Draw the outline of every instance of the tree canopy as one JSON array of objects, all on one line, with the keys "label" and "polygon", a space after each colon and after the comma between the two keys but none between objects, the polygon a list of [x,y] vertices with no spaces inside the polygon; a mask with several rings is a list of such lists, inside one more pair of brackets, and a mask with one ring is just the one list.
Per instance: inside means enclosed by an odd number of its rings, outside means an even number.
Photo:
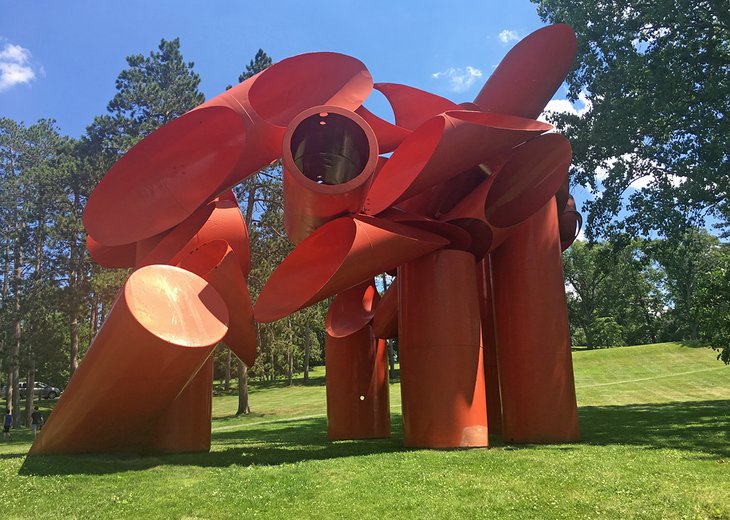
[{"label": "tree canopy", "polygon": [[579,44],[576,65],[568,77],[568,98],[574,102],[580,99],[587,104],[585,114],[561,114],[554,116],[558,126],[569,138],[574,150],[573,182],[589,187],[597,197],[587,203],[589,235],[608,236],[613,232],[626,230],[636,233],[658,232],[668,237],[673,231],[702,225],[709,214],[727,228],[730,223],[730,95],[730,10],[725,0],[600,1],[596,0],[533,0],[543,21],[567,23],[576,30]]}]

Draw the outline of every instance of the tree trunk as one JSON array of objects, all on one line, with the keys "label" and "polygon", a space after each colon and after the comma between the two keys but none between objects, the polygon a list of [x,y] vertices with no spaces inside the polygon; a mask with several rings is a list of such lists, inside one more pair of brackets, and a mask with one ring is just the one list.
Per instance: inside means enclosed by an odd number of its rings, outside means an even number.
[{"label": "tree trunk", "polygon": [[30,363],[30,367],[28,372],[27,381],[25,405],[25,427],[31,427],[31,415],[33,411],[35,380],[35,363],[31,357]]},{"label": "tree trunk", "polygon": [[20,350],[22,327],[19,318],[15,325],[15,336],[12,349],[10,355],[10,378],[12,381],[12,386],[10,386],[12,394],[9,400],[13,421],[13,427],[20,427],[20,404],[19,381],[19,354]]},{"label": "tree trunk", "polygon": [[291,349],[287,351],[287,380],[288,386],[292,386],[293,382],[293,353]]},{"label": "tree trunk", "polygon": [[249,395],[247,383],[248,381],[248,367],[239,359],[237,365],[238,371],[238,379],[239,405],[236,414],[237,416],[250,414],[249,399]]},{"label": "tree trunk", "polygon": [[70,323],[70,375],[72,376],[75,371],[78,367],[79,341],[79,331],[78,316],[72,316]]},{"label": "tree trunk", "polygon": [[275,366],[275,354],[272,345],[271,354],[271,382],[274,382],[276,377]]},{"label": "tree trunk", "polygon": [[307,385],[309,384],[309,366],[310,362],[311,342],[311,331],[308,325],[305,330],[304,355],[304,376],[304,384]]},{"label": "tree trunk", "polygon": [[224,389],[226,392],[230,390],[231,371],[232,355],[231,350],[227,349],[226,363],[225,366],[224,385]]},{"label": "tree trunk", "polygon": [[20,284],[22,280],[22,263],[23,255],[21,246],[16,241],[14,257],[14,268],[13,295],[15,299],[15,335],[11,350],[9,363],[12,382],[12,396],[9,400],[13,419],[13,426],[16,427],[20,426],[20,401],[19,386],[20,352],[22,332],[22,326],[20,312]]},{"label": "tree trunk", "polygon": [[389,371],[389,378],[392,382],[395,376],[395,356],[393,344],[394,343],[392,339],[386,340],[388,349]]}]

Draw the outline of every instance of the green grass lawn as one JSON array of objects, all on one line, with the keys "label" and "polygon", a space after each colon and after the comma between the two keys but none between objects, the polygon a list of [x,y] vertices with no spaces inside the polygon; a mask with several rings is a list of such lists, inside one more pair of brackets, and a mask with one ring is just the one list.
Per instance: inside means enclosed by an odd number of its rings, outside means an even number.
[{"label": "green grass lawn", "polygon": [[494,441],[490,449],[437,451],[403,449],[398,384],[391,385],[393,436],[388,440],[327,442],[323,370],[315,371],[313,386],[254,385],[251,392],[252,415],[235,419],[236,397],[224,396],[214,398],[213,445],[211,453],[153,457],[63,456],[26,458],[31,436],[27,431],[15,432],[13,442],[0,442],[0,509],[3,518],[238,518],[242,517],[297,518],[730,518],[730,367],[723,366],[709,349],[662,344],[574,353],[574,359],[582,438],[581,444],[513,447]]}]

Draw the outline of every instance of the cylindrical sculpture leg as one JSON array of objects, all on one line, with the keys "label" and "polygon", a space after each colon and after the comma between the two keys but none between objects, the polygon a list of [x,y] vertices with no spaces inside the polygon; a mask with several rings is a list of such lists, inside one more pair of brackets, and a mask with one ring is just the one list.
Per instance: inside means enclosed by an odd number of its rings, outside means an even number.
[{"label": "cylindrical sculpture leg", "polygon": [[503,437],[506,442],[527,443],[571,442],[579,439],[576,403],[557,214],[554,198],[549,203],[519,227],[508,240],[492,254],[492,275],[503,420]]},{"label": "cylindrical sculpture leg", "polygon": [[227,332],[228,312],[222,297],[204,280],[191,272],[171,266],[153,265],[136,270],[126,282],[108,317],[31,449],[31,454],[98,452],[142,452],[147,450],[151,429],[206,361],[215,345]]},{"label": "cylindrical sculpture leg", "polygon": [[211,355],[204,365],[161,415],[150,435],[145,451],[153,453],[166,453],[203,452],[209,451],[211,442],[213,358]]},{"label": "cylindrical sculpture leg", "polygon": [[399,349],[404,439],[405,446],[435,448],[475,447],[488,445],[487,415],[483,360],[480,336],[480,319],[475,260],[471,253],[453,250],[440,250],[422,257],[399,268],[397,277],[400,309],[399,314]]},{"label": "cylindrical sculpture leg", "polygon": [[480,309],[482,329],[481,328],[484,357],[485,376],[488,424],[490,434],[502,434],[502,422],[501,399],[497,358],[492,289],[490,259],[489,254],[477,264],[477,277],[479,284]]},{"label": "cylindrical sculpture leg", "polygon": [[358,331],[348,336],[337,338],[327,335],[326,340],[326,384],[328,431],[328,438],[332,440],[382,438],[390,436],[390,421],[387,350],[385,341],[375,338],[371,325],[367,325]]}]

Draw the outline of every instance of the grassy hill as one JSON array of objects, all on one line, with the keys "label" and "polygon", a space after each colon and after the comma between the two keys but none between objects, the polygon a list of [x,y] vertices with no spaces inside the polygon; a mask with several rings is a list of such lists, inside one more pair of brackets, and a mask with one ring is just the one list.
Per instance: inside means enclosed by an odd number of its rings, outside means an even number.
[{"label": "grassy hill", "polygon": [[235,419],[236,397],[224,396],[214,398],[213,447],[210,454],[189,454],[150,458],[93,456],[24,458],[30,444],[29,432],[17,432],[12,443],[0,443],[0,508],[5,518],[229,518],[251,516],[270,518],[597,518],[730,518],[730,368],[715,360],[714,352],[670,343],[573,353],[583,442],[572,445],[506,447],[495,440],[491,449],[439,451],[403,449],[402,444],[399,385],[391,385],[393,436],[387,440],[327,442],[323,370],[315,371],[314,385],[286,387],[279,384],[255,384],[251,390],[252,415]]}]

